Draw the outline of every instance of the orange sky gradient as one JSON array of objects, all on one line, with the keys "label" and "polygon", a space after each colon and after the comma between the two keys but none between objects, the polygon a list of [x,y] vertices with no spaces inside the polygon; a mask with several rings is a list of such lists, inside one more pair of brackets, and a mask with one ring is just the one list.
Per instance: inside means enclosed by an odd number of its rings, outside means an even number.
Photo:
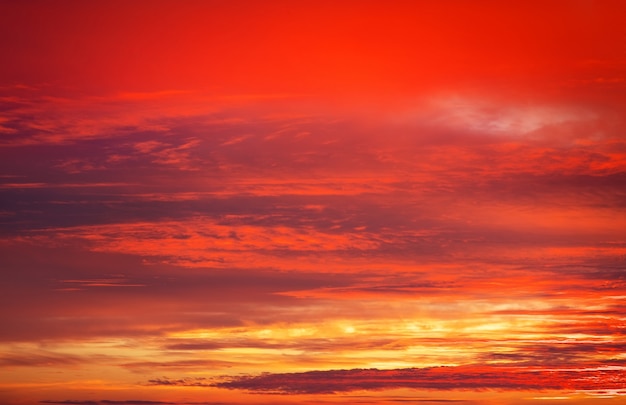
[{"label": "orange sky gradient", "polygon": [[457,403],[462,405],[619,404],[626,395],[626,118],[626,5],[620,1],[188,1],[26,1],[0,1],[0,207],[0,403],[10,405],[172,405]]}]

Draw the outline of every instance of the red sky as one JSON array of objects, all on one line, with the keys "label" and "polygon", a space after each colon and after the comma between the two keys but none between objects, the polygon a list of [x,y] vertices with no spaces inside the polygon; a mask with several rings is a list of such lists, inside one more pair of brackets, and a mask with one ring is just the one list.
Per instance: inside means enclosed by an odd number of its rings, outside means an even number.
[{"label": "red sky", "polygon": [[626,8],[621,1],[81,1],[33,1],[0,1],[0,258],[0,402],[10,405],[283,404],[355,403],[570,404],[620,403],[626,393],[626,76]]}]

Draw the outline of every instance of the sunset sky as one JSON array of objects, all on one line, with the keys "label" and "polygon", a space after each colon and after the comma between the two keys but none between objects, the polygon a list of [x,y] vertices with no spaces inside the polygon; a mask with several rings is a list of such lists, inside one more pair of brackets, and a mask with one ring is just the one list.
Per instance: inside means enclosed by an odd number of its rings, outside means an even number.
[{"label": "sunset sky", "polygon": [[626,1],[301,0],[284,1],[0,0],[0,405],[295,405],[340,404],[579,405],[624,403],[626,391]]}]

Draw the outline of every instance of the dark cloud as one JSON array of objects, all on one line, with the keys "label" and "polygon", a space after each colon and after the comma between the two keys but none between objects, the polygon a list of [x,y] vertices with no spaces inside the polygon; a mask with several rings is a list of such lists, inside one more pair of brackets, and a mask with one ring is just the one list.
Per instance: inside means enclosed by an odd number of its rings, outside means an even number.
[{"label": "dark cloud", "polygon": [[622,389],[626,380],[626,373],[623,368],[554,368],[479,366],[419,368],[387,370],[367,369],[316,371],[297,373],[268,373],[255,376],[245,376],[233,377],[227,381],[214,383],[216,387],[257,392],[295,394],[317,394],[346,392],[358,390],[375,390],[404,388],[438,390],[480,390],[484,389],[503,390],[556,390],[571,389],[575,390],[612,389]]},{"label": "dark cloud", "polygon": [[592,342],[566,341],[549,343],[509,343],[508,351],[479,354],[476,358],[482,362],[505,363],[518,366],[561,367],[574,364],[583,364],[587,367],[600,367],[607,364],[626,366],[626,360],[619,358],[619,353],[626,351],[626,343],[596,339]]},{"label": "dark cloud", "polygon": [[189,377],[181,379],[174,379],[163,377],[159,378],[148,380],[147,385],[153,385],[160,386],[158,385],[173,386],[182,386],[205,387],[213,387],[216,385],[206,378],[200,377]]}]

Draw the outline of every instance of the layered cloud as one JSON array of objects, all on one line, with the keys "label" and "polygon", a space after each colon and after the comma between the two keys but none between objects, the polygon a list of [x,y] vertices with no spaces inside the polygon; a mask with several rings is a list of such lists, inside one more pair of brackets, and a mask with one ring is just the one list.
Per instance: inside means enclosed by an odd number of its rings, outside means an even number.
[{"label": "layered cloud", "polygon": [[[361,390],[374,390],[398,388],[449,390],[474,390],[485,389],[508,390],[547,390],[562,389],[574,391],[587,390],[613,392],[618,395],[626,394],[624,389],[624,367],[614,367],[583,369],[577,368],[551,369],[507,367],[463,366],[465,367],[445,367],[421,369],[404,369],[388,370],[366,369],[350,370],[316,371],[288,374],[270,374],[259,376],[234,378],[233,380],[215,384],[221,387],[254,391],[298,394],[313,393],[331,393]],[[153,384],[163,384],[163,380],[155,380]],[[188,384],[183,381],[174,384]],[[172,382],[166,379],[165,385]]]}]

